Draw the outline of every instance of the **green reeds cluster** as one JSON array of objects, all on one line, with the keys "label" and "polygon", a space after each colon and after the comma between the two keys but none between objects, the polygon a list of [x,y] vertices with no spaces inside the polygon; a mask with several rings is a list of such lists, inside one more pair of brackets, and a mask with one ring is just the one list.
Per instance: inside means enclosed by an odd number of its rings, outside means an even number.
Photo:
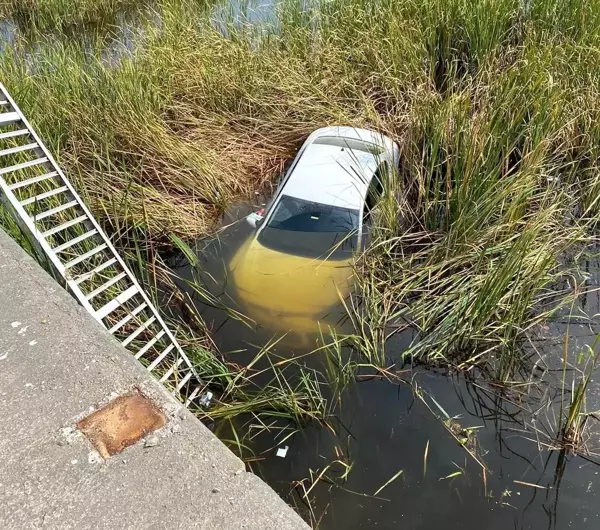
[{"label": "green reeds cluster", "polygon": [[583,249],[593,236],[599,211],[600,79],[600,1],[436,0],[343,0],[305,2],[281,0],[268,24],[258,27],[228,18],[217,30],[210,13],[191,0],[160,0],[152,5],[157,14],[136,28],[130,42],[116,53],[112,35],[93,30],[83,42],[35,32],[16,38],[0,59],[2,79],[78,186],[88,204],[124,248],[131,248],[132,233],[147,246],[207,235],[217,214],[233,201],[269,183],[302,140],[316,127],[337,123],[377,129],[395,137],[402,149],[400,170],[380,206],[372,232],[372,244],[360,263],[359,286],[365,303],[357,309],[357,345],[381,366],[388,335],[408,325],[419,332],[410,355],[464,367],[496,359],[499,379],[508,379],[519,363],[518,344],[525,334],[571,294],[554,289],[557,281],[575,272],[572,256]]},{"label": "green reeds cluster", "polygon": [[600,334],[592,345],[588,345],[584,351],[578,354],[574,368],[576,372],[569,385],[567,379],[568,357],[567,353],[569,338],[568,332],[565,341],[563,360],[562,389],[556,439],[555,443],[559,448],[568,452],[584,454],[591,449],[586,446],[588,440],[587,423],[590,417],[595,417],[596,411],[588,411],[587,406],[587,391],[592,378],[598,366],[599,357],[598,346]]},{"label": "green reeds cluster", "polygon": [[[406,355],[461,368],[493,364],[495,378],[510,381],[523,362],[522,340],[542,321],[578,293],[558,288],[561,279],[578,275],[577,257],[594,238],[598,217],[598,128],[595,80],[598,74],[584,54],[590,45],[598,47],[597,30],[583,15],[597,16],[575,2],[584,29],[570,26],[551,16],[549,11],[532,10],[515,13],[510,31],[498,31],[504,37],[474,56],[471,49],[455,59],[456,46],[441,55],[445,75],[436,95],[413,106],[410,126],[404,134],[401,166],[395,182],[380,206],[371,247],[365,254],[358,275],[367,310],[353,312],[363,331],[355,337],[359,347],[384,352],[388,336],[408,326],[419,333]],[[503,24],[489,18],[485,24]]]}]

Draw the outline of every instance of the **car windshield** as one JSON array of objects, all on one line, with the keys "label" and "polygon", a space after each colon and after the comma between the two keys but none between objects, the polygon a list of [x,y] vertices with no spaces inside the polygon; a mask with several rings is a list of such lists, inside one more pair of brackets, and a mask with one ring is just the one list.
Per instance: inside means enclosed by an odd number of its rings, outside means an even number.
[{"label": "car windshield", "polygon": [[304,257],[317,258],[319,257],[336,260],[348,259],[356,249],[359,215],[358,210],[337,207],[303,200],[283,194],[273,214],[258,236],[258,241],[264,246],[277,251]]}]

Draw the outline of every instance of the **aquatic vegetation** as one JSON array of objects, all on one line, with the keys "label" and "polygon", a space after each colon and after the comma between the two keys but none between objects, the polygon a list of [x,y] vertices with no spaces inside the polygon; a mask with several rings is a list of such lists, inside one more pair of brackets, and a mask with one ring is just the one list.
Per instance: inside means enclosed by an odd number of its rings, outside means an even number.
[{"label": "aquatic vegetation", "polygon": [[[132,29],[131,41],[113,56],[114,35],[110,29],[88,29],[85,41],[36,32],[36,25],[12,42],[13,52],[0,56],[1,77],[121,248],[132,249],[142,274],[149,250],[159,245],[178,245],[211,231],[215,217],[233,201],[273,181],[285,161],[309,132],[325,124],[340,123],[379,129],[397,139],[402,149],[402,167],[379,208],[371,246],[359,264],[361,304],[346,300],[355,327],[354,346],[368,362],[385,368],[385,343],[390,335],[410,326],[419,333],[407,356],[466,368],[493,360],[496,378],[509,381],[523,358],[518,346],[524,336],[573,294],[553,287],[576,270],[574,260],[562,257],[581,251],[592,238],[598,212],[600,181],[597,165],[600,134],[597,90],[598,2],[536,2],[529,7],[515,0],[468,2],[464,0],[409,2],[359,0],[303,3],[287,0],[278,4],[268,24],[251,26],[226,17],[222,32],[195,0],[153,2],[155,15]],[[81,0],[48,0],[19,6],[42,20],[47,10],[66,20],[73,13],[91,13],[92,4]],[[94,10],[115,11],[123,3],[94,2]]]},{"label": "aquatic vegetation", "polygon": [[[405,135],[403,158],[396,185],[379,211],[379,225],[373,234],[373,243],[361,264],[359,277],[367,310],[357,312],[355,319],[361,322],[358,347],[384,352],[386,339],[408,325],[419,334],[405,356],[468,369],[475,365],[486,365],[500,381],[510,381],[522,366],[525,354],[519,347],[538,323],[582,293],[561,287],[565,278],[578,278],[578,256],[596,238],[598,173],[596,165],[598,140],[597,111],[589,80],[596,75],[580,54],[597,39],[596,30],[584,23],[585,30],[573,34],[557,20],[547,21],[548,13],[533,9],[514,18],[512,37],[476,55],[453,58],[454,48],[441,61],[453,67],[444,69],[444,82],[437,82],[437,94],[413,106],[413,119]],[[560,44],[548,38],[551,31]]]},{"label": "aquatic vegetation", "polygon": [[555,439],[551,442],[556,448],[572,454],[588,454],[596,451],[595,447],[588,444],[590,438],[595,434],[588,424],[589,419],[597,420],[595,411],[589,411],[587,407],[587,396],[590,382],[597,368],[600,357],[598,346],[600,338],[598,334],[594,343],[585,347],[584,351],[578,353],[573,368],[574,373],[569,385],[567,378],[570,363],[568,356],[569,333],[565,337],[565,343],[563,356],[562,385],[560,397],[560,407],[556,429]]}]

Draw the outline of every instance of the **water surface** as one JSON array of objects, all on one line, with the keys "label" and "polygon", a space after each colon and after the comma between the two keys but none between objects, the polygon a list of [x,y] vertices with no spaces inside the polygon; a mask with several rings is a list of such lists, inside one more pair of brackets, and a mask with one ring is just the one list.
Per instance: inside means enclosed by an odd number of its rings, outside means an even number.
[{"label": "water surface", "polygon": [[[591,461],[547,448],[550,439],[542,434],[556,427],[557,408],[547,403],[560,397],[561,360],[564,334],[569,327],[571,358],[593,341],[597,327],[594,318],[598,308],[597,292],[583,298],[576,317],[563,315],[539,331],[535,354],[543,377],[535,387],[525,387],[520,402],[512,394],[505,398],[482,377],[473,380],[401,364],[401,355],[414,337],[409,331],[395,337],[388,347],[390,357],[399,361],[395,368],[402,378],[418,383],[425,401],[417,398],[410,384],[385,381],[366,372],[345,391],[327,428],[311,425],[280,445],[277,431],[252,438],[253,455],[248,464],[305,517],[325,530],[370,528],[527,529],[598,528],[600,509],[597,497],[599,467]],[[214,240],[201,242],[197,247],[200,274],[194,273],[183,257],[173,263],[179,275],[203,282],[225,306],[241,309],[232,286],[228,264],[236,251],[252,234],[252,229],[240,219],[251,210],[240,206],[225,220],[228,227]],[[246,324],[217,307],[207,305],[197,298],[198,308],[213,331],[218,346],[235,362],[248,362],[264,344],[278,335],[266,322]],[[279,358],[299,357],[310,348],[306,342],[295,340],[280,342],[274,351]],[[324,367],[316,355],[302,361],[314,370]],[[276,457],[275,448],[289,445],[286,458]],[[306,499],[304,494],[315,478],[327,468]],[[401,470],[401,474],[374,498],[373,494]],[[346,469],[345,464],[352,467],[346,481],[339,480]],[[590,392],[591,400],[598,399],[600,385]],[[466,445],[477,460],[459,443],[466,433]],[[596,267],[592,266],[590,282],[596,281]],[[344,330],[343,312],[340,308],[340,324]],[[249,418],[245,428],[252,429],[253,422]],[[219,434],[227,438],[226,428]]]}]

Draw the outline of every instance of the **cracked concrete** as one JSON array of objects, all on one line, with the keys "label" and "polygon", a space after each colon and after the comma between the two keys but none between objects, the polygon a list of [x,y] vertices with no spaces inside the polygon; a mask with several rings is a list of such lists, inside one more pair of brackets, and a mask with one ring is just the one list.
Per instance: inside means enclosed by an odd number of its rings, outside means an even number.
[{"label": "cracked concrete", "polygon": [[[305,530],[309,527],[259,478],[245,471],[244,465],[188,411],[177,402],[49,276],[0,230],[0,527],[7,530],[36,528],[91,529],[199,528],[209,530],[242,529]],[[116,397],[136,388],[151,399],[167,416],[167,425],[105,461],[76,427],[77,422]]]}]

